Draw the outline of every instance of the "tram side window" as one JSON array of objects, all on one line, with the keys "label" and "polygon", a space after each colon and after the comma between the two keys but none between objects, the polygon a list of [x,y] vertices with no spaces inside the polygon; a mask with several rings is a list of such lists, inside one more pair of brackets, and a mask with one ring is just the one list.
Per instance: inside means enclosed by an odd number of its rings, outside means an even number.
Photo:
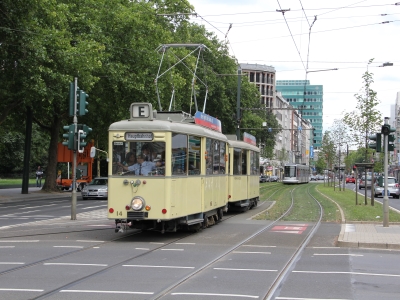
[{"label": "tram side window", "polygon": [[213,152],[212,156],[213,162],[213,169],[212,173],[215,174],[219,174],[220,168],[220,145],[219,141],[215,140],[212,140],[212,148]]},{"label": "tram side window", "polygon": [[253,175],[257,175],[258,173],[259,166],[258,165],[258,153],[254,152],[255,151],[250,151],[250,159],[251,167],[250,174]]},{"label": "tram side window", "polygon": [[233,162],[233,175],[241,175],[241,149],[235,148],[234,147]]},{"label": "tram side window", "polygon": [[226,143],[221,141],[220,144],[220,168],[219,173],[221,174],[225,174],[226,172],[226,163],[225,159],[226,149]]},{"label": "tram side window", "polygon": [[212,170],[213,166],[212,157],[212,139],[207,138],[206,141],[206,174],[209,175],[213,174]]},{"label": "tram side window", "polygon": [[201,162],[200,153],[201,140],[200,137],[190,136],[189,137],[189,170],[188,174],[191,175],[200,175]]},{"label": "tram side window", "polygon": [[242,149],[241,157],[242,163],[242,175],[246,175],[247,173],[247,150]]},{"label": "tram side window", "polygon": [[172,165],[171,167],[172,171],[172,175],[179,176],[186,175],[188,174],[187,165],[187,160],[188,140],[188,136],[183,134],[173,133],[172,136],[172,154],[171,161]]}]

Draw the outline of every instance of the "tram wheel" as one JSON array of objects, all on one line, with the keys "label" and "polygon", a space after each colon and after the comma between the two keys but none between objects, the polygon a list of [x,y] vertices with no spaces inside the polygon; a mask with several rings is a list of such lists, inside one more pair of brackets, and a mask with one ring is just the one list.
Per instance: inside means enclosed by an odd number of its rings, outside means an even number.
[{"label": "tram wheel", "polygon": [[222,208],[219,208],[217,212],[218,220],[218,222],[221,222],[223,217],[223,212]]},{"label": "tram wheel", "polygon": [[205,214],[203,220],[203,229],[204,229],[208,227],[208,218]]}]

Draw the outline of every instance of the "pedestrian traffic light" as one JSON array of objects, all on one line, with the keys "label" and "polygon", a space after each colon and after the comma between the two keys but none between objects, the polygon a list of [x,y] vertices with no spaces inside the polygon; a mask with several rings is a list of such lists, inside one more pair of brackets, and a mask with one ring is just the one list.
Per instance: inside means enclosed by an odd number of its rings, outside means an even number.
[{"label": "pedestrian traffic light", "polygon": [[84,152],[84,148],[87,144],[87,140],[86,142],[85,140],[87,136],[92,130],[93,129],[84,124],[78,124],[78,151],[79,153],[83,153]]},{"label": "pedestrian traffic light", "polygon": [[79,116],[83,116],[87,114],[88,112],[88,110],[86,108],[88,104],[88,103],[86,100],[89,96],[85,91],[81,90],[79,90],[79,94],[78,101],[79,102],[78,107],[78,114]]},{"label": "pedestrian traffic light", "polygon": [[369,143],[368,146],[368,148],[372,149],[376,149],[376,152],[381,152],[382,148],[381,137],[381,133],[376,133],[378,134],[371,135],[369,136],[369,140],[375,141],[373,143]]},{"label": "pedestrian traffic light", "polygon": [[62,143],[63,145],[68,147],[69,150],[77,150],[75,149],[76,141],[75,130],[75,126],[74,124],[70,124],[72,125],[65,126],[62,128],[68,132],[66,133],[64,133],[63,136],[64,140]]}]

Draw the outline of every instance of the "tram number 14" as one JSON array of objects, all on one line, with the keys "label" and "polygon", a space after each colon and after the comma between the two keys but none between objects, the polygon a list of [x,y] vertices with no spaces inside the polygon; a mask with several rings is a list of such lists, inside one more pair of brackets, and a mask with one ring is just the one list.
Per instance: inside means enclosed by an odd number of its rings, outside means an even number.
[{"label": "tram number 14", "polygon": [[122,216],[122,211],[118,211],[116,212],[117,216]]}]

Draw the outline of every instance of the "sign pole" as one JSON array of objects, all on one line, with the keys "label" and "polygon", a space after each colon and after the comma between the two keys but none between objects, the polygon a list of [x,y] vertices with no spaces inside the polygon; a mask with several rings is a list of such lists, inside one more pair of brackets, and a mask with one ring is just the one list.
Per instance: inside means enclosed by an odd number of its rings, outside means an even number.
[{"label": "sign pole", "polygon": [[73,109],[74,113],[73,115],[74,133],[74,140],[73,161],[73,165],[72,174],[73,180],[72,185],[71,206],[71,220],[76,220],[77,195],[76,190],[76,174],[77,154],[77,150],[76,152],[77,144],[76,146],[75,140],[77,137],[77,117],[76,113],[77,103],[77,77],[75,77],[74,82],[74,105]]}]

